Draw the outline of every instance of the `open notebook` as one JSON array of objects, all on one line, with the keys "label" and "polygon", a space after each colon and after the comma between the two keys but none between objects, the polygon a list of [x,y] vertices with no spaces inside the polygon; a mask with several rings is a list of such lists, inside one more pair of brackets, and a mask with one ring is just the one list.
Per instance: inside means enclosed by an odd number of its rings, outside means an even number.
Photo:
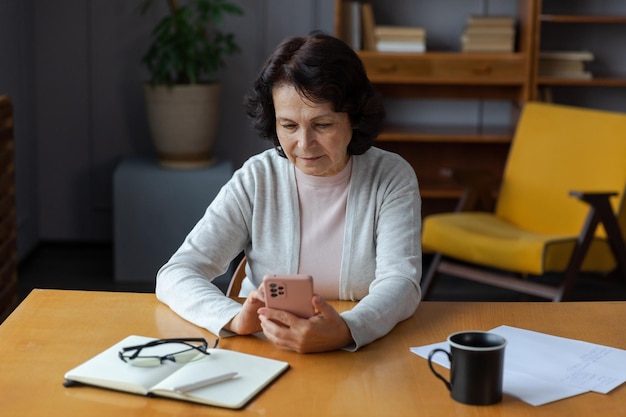
[{"label": "open notebook", "polygon": [[[160,366],[149,368],[132,366],[119,359],[118,354],[120,348],[147,343],[155,338],[132,335],[66,373],[64,378],[71,383],[75,382],[137,394],[160,396],[227,408],[241,408],[259,392],[290,367],[288,363],[266,358],[223,349],[208,349],[210,355],[196,361],[180,364],[167,361]],[[216,376],[233,372],[238,373],[234,378],[212,385],[182,393],[176,392],[174,388]]]}]

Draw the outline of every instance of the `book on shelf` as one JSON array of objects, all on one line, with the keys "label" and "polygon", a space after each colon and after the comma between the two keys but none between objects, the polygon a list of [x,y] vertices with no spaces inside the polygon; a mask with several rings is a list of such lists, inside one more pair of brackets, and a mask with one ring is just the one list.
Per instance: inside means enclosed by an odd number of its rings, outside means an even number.
[{"label": "book on shelf", "polygon": [[539,59],[552,59],[569,60],[590,61],[594,60],[594,55],[591,51],[582,50],[580,51],[539,51]]},{"label": "book on shelf", "polygon": [[539,55],[538,70],[539,76],[560,78],[577,79],[590,79],[594,77],[591,72],[586,70],[585,66],[586,62],[593,60],[594,56],[590,51],[540,51]]},{"label": "book on shelf", "polygon": [[483,35],[494,36],[515,36],[515,26],[487,26],[467,25],[465,28],[463,33],[468,35],[477,36]]},{"label": "book on shelf", "polygon": [[514,51],[515,47],[515,18],[510,16],[485,16],[469,15],[467,22],[460,39],[461,43],[461,50],[464,52],[498,52],[509,53]]},{"label": "book on shelf", "polygon": [[399,52],[422,53],[426,51],[426,32],[424,28],[420,27],[394,26],[375,26],[376,49],[381,52]]},{"label": "book on shelf", "polygon": [[375,28],[375,34],[377,37],[381,37],[420,38],[424,39],[426,35],[426,31],[424,27],[403,26],[376,25]]},{"label": "book on shelf", "polygon": [[515,26],[515,17],[511,16],[501,15],[470,15],[467,20],[468,25],[485,26]]},{"label": "book on shelf", "polygon": [[539,73],[556,73],[560,72],[579,73],[585,71],[585,66],[583,61],[577,60],[565,60],[553,59],[551,58],[547,59],[539,58]]},{"label": "book on shelf", "polygon": [[[166,397],[180,400],[233,409],[241,408],[256,395],[289,368],[289,363],[276,360],[224,349],[206,349],[210,354],[198,360],[185,363],[176,363],[168,361],[159,366],[151,367],[143,367],[130,365],[119,358],[118,353],[124,347],[140,345],[157,339],[141,336],[131,335],[64,374],[67,387],[77,383],[142,395]],[[224,376],[226,380],[206,386],[200,386],[205,380],[217,376]],[[168,348],[166,344],[149,348],[154,350],[150,354],[165,355]]]},{"label": "book on shelf", "polygon": [[382,40],[383,41],[406,42],[416,42],[425,43],[425,35],[415,36],[390,35],[376,35],[375,38],[378,41]]},{"label": "book on shelf", "polygon": [[376,44],[377,50],[380,52],[401,52],[422,53],[426,51],[425,43],[421,42],[399,41],[391,41],[379,40]]},{"label": "book on shelf", "polygon": [[461,38],[461,49],[466,52],[470,50],[486,50],[493,51],[512,52],[513,50],[514,42],[512,38],[508,38],[488,37],[484,38],[480,37],[474,37],[463,35]]},{"label": "book on shelf", "polygon": [[465,32],[461,35],[461,40],[478,44],[483,43],[497,43],[504,44],[512,46],[514,41],[514,36],[510,36],[508,35],[504,36],[489,34],[473,34]]},{"label": "book on shelf", "polygon": [[570,72],[566,72],[558,71],[556,72],[550,71],[546,72],[541,72],[538,74],[542,77],[558,78],[567,79],[593,79],[593,75],[590,71]]}]

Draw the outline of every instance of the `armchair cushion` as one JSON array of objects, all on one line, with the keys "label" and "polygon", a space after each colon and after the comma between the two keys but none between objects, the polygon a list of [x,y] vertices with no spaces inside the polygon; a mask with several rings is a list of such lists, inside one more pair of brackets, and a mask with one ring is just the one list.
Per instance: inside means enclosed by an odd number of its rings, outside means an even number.
[{"label": "armchair cushion", "polygon": [[[518,273],[540,275],[546,272],[559,272],[565,270],[575,245],[577,235],[557,234],[544,234],[523,230],[504,220],[486,212],[462,212],[431,215],[425,219],[423,240],[428,249],[471,263]],[[615,268],[616,264],[606,241],[595,239],[581,268],[586,271],[607,272]]]}]

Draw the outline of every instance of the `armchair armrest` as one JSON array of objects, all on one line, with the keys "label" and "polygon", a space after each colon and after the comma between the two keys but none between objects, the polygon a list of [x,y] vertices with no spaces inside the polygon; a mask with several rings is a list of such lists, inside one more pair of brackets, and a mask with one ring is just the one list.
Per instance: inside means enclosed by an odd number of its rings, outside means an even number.
[{"label": "armchair armrest", "polygon": [[614,191],[600,192],[586,192],[578,190],[571,190],[568,195],[575,197],[588,203],[592,205],[596,205],[600,200],[606,200],[611,197],[618,195],[618,193]]},{"label": "armchair armrest", "polygon": [[576,190],[572,190],[568,194],[590,205],[590,209],[585,224],[581,233],[581,238],[584,231],[590,235],[589,240],[594,235],[598,223],[602,223],[605,229],[607,235],[607,239],[612,249],[617,262],[622,268],[626,279],[626,244],[617,218],[613,211],[610,202],[610,198],[619,194],[616,192],[585,192]]},{"label": "armchair armrest", "polygon": [[585,254],[593,238],[598,224],[602,223],[606,232],[608,242],[610,246],[623,278],[626,279],[626,246],[622,232],[617,218],[613,211],[610,202],[610,197],[618,195],[618,192],[586,192],[574,190],[568,194],[590,205],[585,222],[577,239],[576,246],[566,273],[566,278],[561,287],[568,288],[567,284],[573,282],[577,272],[582,264]]}]

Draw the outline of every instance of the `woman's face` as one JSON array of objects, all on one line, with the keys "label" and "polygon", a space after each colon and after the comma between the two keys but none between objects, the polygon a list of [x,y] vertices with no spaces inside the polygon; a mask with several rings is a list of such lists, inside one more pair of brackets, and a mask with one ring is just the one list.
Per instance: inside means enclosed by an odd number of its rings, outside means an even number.
[{"label": "woman's face", "polygon": [[276,130],[279,142],[287,158],[299,169],[305,174],[317,176],[332,176],[338,174],[346,165],[349,159],[347,148],[352,136],[352,129],[347,112],[334,112],[331,102],[314,103],[301,96],[293,86],[286,84],[282,84],[273,88],[273,98],[276,115]]}]

